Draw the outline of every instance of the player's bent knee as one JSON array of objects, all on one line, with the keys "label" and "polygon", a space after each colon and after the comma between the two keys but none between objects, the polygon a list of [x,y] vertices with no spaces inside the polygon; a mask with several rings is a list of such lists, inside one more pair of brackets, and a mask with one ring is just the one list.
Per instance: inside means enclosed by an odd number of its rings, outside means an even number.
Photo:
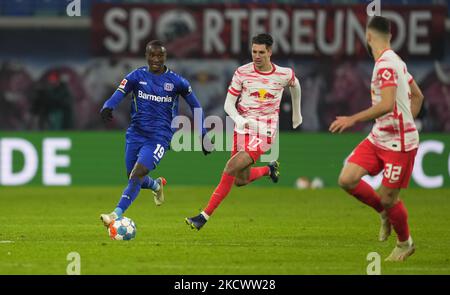
[{"label": "player's bent knee", "polygon": [[349,190],[353,189],[357,186],[358,182],[358,180],[356,179],[351,178],[353,177],[344,176],[340,175],[342,176],[339,176],[338,181],[339,186],[345,190]]},{"label": "player's bent knee", "polygon": [[224,172],[229,175],[234,176],[237,174],[238,170],[237,164],[236,166],[232,160],[228,161],[225,167]]},{"label": "player's bent knee", "polygon": [[129,176],[129,179],[134,178],[141,178],[148,174],[149,172],[149,170],[147,168],[143,167],[136,167],[131,173]]},{"label": "player's bent knee", "polygon": [[236,178],[234,183],[236,187],[244,186],[248,184],[248,181],[241,179]]},{"label": "player's bent knee", "polygon": [[384,208],[390,208],[394,206],[396,202],[396,200],[392,198],[384,197],[381,198],[381,203]]},{"label": "player's bent knee", "polygon": [[394,206],[397,202],[398,200],[398,196],[397,198],[396,194],[388,192],[380,195],[381,199],[381,203],[384,208],[390,208]]}]

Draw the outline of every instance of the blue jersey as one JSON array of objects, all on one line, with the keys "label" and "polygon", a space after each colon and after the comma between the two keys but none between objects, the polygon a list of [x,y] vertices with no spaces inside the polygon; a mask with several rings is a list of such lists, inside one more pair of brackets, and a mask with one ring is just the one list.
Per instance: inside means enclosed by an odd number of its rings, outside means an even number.
[{"label": "blue jersey", "polygon": [[[172,138],[174,130],[171,127],[172,120],[178,113],[178,99],[181,95],[190,106],[193,112],[195,108],[199,108],[202,114],[201,106],[194,94],[188,81],[174,72],[168,69],[162,74],[154,74],[146,67],[141,67],[128,74],[122,81],[116,91],[109,100],[106,101],[103,108],[110,108],[114,109],[127,94],[132,93],[131,112],[131,122],[127,132],[127,141],[137,140],[141,137],[161,140],[169,144]],[[205,131],[202,127],[202,131],[204,135]],[[203,115],[202,116],[202,125],[203,127]]]}]

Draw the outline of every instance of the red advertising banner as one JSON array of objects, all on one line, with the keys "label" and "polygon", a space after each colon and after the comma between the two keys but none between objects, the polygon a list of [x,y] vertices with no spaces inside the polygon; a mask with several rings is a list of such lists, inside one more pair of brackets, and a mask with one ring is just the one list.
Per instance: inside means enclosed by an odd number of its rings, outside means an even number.
[{"label": "red advertising banner", "polygon": [[[280,5],[276,4],[260,5],[249,4],[232,5],[168,5],[134,4],[128,5],[97,4],[93,6],[92,18],[93,30],[92,41],[94,55],[143,56],[146,42],[153,39],[160,39],[166,44],[170,54],[177,57],[206,57],[210,58],[227,57],[239,57],[247,54],[251,37],[262,32],[269,32],[274,38],[274,54],[280,57],[332,57],[336,58],[355,57],[366,57],[365,39],[365,26],[368,18],[365,5],[338,6],[304,5]],[[425,5],[423,6],[381,6],[382,15],[391,19],[393,26],[392,47],[404,57],[410,56],[430,58],[436,58],[443,55],[444,49],[445,20],[447,16],[447,7]]]}]

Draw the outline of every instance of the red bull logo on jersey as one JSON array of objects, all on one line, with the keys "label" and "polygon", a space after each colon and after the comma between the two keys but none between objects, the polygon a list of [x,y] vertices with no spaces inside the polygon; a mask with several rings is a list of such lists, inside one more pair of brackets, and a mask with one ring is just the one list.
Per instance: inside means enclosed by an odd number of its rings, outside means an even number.
[{"label": "red bull logo on jersey", "polygon": [[251,98],[252,97],[258,98],[259,101],[265,101],[271,99],[275,99],[275,96],[266,90],[264,89],[259,89],[258,91],[252,92],[249,94]]},{"label": "red bull logo on jersey", "polygon": [[164,96],[164,97],[154,95],[145,93],[143,91],[139,90],[138,93],[138,98],[142,98],[142,99],[154,101],[159,102],[172,102],[172,97],[168,96]]}]

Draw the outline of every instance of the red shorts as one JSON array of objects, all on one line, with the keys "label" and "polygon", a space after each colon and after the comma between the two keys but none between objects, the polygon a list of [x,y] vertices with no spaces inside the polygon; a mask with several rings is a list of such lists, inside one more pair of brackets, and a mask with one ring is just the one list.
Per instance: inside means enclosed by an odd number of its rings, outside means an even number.
[{"label": "red shorts", "polygon": [[382,184],[383,185],[390,188],[407,188],[414,166],[414,160],[418,149],[416,149],[406,152],[389,151],[389,150],[382,149],[376,146],[367,139],[365,139],[357,146],[349,157],[348,162],[351,162],[360,166],[368,171],[371,176],[376,175],[384,169]]},{"label": "red shorts", "polygon": [[238,151],[244,151],[248,153],[253,160],[254,164],[258,160],[260,156],[270,149],[272,141],[272,137],[265,137],[260,135],[240,134],[235,131],[234,130],[233,145],[231,156],[232,158]]}]

